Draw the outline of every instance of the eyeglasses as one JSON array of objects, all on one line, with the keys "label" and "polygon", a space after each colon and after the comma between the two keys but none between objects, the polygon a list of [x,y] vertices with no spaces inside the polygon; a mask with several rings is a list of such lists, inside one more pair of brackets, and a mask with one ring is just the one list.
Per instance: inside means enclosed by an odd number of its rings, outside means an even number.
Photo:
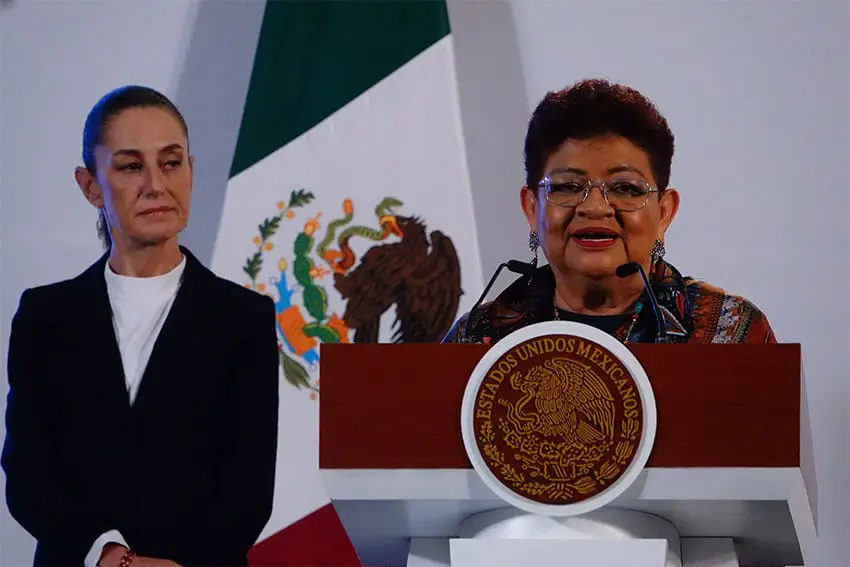
[{"label": "eyeglasses", "polygon": [[658,188],[654,187],[644,180],[625,178],[617,178],[605,181],[593,181],[581,175],[570,173],[554,172],[541,180],[538,187],[544,190],[546,200],[554,205],[567,208],[576,207],[587,199],[594,187],[599,187],[605,201],[610,206],[617,210],[624,212],[632,212],[642,208],[647,204],[650,193],[658,192]]}]

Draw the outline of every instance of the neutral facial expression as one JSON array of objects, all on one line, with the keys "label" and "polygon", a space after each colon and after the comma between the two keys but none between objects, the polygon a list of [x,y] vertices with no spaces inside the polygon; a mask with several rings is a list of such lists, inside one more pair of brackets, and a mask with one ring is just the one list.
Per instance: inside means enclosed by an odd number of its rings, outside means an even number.
[{"label": "neutral facial expression", "polygon": [[80,184],[88,200],[97,207],[105,208],[113,240],[123,240],[135,245],[152,246],[177,237],[188,221],[193,175],[193,159],[189,156],[187,137],[178,119],[165,109],[154,107],[144,107],[125,110],[110,119],[102,143],[95,149],[96,177]]}]

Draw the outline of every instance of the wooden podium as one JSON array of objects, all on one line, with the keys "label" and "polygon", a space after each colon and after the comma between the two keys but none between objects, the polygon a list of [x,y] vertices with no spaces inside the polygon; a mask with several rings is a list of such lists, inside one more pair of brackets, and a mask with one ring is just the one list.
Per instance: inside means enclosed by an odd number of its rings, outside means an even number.
[{"label": "wooden podium", "polygon": [[[670,520],[680,532],[684,565],[697,564],[701,555],[733,552],[739,566],[803,566],[816,537],[817,488],[799,345],[634,345],[628,346],[647,371],[656,399],[659,426],[647,466],[636,483],[611,506],[649,512]],[[331,500],[364,565],[445,564],[449,538],[456,536],[461,521],[474,513],[507,507],[477,476],[465,453],[460,426],[460,406],[469,375],[488,347],[483,345],[435,344],[322,344],[319,467]]]}]

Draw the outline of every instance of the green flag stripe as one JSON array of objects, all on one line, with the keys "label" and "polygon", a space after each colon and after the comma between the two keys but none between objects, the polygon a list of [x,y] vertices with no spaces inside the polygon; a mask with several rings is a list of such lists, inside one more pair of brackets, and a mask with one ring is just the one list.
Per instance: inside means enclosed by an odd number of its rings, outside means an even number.
[{"label": "green flag stripe", "polygon": [[449,33],[449,20],[445,2],[441,0],[268,0],[266,7],[230,176],[235,176],[312,128]]}]

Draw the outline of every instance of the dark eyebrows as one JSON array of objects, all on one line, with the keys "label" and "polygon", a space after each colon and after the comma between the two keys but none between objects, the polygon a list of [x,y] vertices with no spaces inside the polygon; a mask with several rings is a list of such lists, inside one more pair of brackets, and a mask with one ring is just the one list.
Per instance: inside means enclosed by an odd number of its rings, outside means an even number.
[{"label": "dark eyebrows", "polygon": [[141,158],[141,152],[137,150],[131,149],[120,149],[113,152],[113,157],[123,156],[127,156]]},{"label": "dark eyebrows", "polygon": [[[646,175],[637,167],[629,165],[619,165],[608,169],[607,172],[609,175],[618,173],[629,172],[633,172],[638,174],[645,179],[648,179]],[[582,169],[573,167],[569,167],[565,168],[558,168],[547,174],[550,176],[556,173],[567,173],[586,176],[588,172]]]},{"label": "dark eyebrows", "polygon": [[175,143],[167,146],[161,149],[159,153],[170,153],[182,151],[185,149],[180,143]]},{"label": "dark eyebrows", "polygon": [[633,172],[638,174],[645,179],[648,179],[646,175],[638,168],[634,166],[626,165],[620,165],[609,169],[608,172],[609,174],[613,174],[625,172]]},{"label": "dark eyebrows", "polygon": [[[120,149],[113,152],[113,156],[128,156],[138,158],[142,158],[142,152],[136,149]],[[160,154],[181,152],[185,149],[181,143],[172,143],[158,150]]]},{"label": "dark eyebrows", "polygon": [[587,172],[581,169],[572,167],[566,168],[557,168],[551,171],[548,175],[550,176],[557,173],[568,173],[587,176]]}]

